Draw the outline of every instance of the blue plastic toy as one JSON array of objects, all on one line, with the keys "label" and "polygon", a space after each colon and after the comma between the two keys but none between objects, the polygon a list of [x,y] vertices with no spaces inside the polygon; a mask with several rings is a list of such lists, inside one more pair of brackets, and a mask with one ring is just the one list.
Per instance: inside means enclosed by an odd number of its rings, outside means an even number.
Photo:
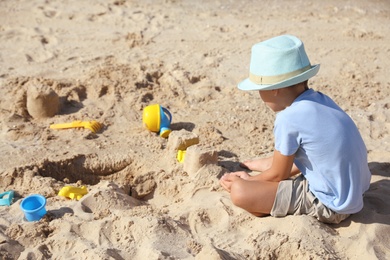
[{"label": "blue plastic toy", "polygon": [[11,190],[0,194],[0,206],[10,206],[12,203],[14,196],[14,191]]},{"label": "blue plastic toy", "polygon": [[23,199],[20,205],[20,207],[24,213],[27,221],[39,221],[46,213],[46,198],[43,196],[39,194],[33,194]]}]

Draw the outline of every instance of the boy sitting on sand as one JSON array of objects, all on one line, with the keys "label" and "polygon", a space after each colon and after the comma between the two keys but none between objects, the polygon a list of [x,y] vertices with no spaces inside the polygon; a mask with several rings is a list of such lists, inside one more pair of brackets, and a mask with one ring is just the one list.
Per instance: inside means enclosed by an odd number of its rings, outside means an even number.
[{"label": "boy sitting on sand", "polygon": [[220,180],[221,185],[228,191],[234,204],[257,216],[271,215],[277,217],[305,214],[316,217],[320,221],[328,223],[339,223],[351,214],[359,212],[363,206],[363,193],[369,188],[371,176],[368,166],[366,147],[356,126],[350,117],[326,95],[308,88],[308,79],[316,75],[320,65],[311,65],[305,51],[303,43],[296,37],[289,35],[282,35],[254,45],[252,49],[249,78],[238,84],[240,90],[258,90],[261,98],[270,109],[277,113],[274,125],[275,150],[272,157],[243,162],[240,166],[262,173],[253,177],[243,171],[226,174]]}]

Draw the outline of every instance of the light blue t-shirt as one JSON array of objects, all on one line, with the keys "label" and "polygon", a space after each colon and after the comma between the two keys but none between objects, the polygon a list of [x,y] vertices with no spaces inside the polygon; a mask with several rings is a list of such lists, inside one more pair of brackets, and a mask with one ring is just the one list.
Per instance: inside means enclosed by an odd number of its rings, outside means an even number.
[{"label": "light blue t-shirt", "polygon": [[277,114],[274,127],[275,143],[275,149],[287,156],[295,154],[295,163],[308,181],[310,191],[325,205],[336,212],[342,214],[351,214],[360,211],[363,206],[363,193],[369,188],[371,176],[368,166],[367,157],[367,151],[363,140],[353,120],[327,96],[319,92],[309,89],[304,92],[288,107]]}]

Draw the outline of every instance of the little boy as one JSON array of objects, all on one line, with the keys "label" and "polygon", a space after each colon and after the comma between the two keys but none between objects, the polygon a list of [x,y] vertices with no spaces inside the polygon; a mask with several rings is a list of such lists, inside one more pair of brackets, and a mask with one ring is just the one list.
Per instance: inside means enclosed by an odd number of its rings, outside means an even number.
[{"label": "little boy", "polygon": [[308,79],[316,75],[320,66],[310,64],[302,42],[294,36],[282,35],[254,45],[252,49],[249,78],[239,83],[238,88],[242,90],[258,90],[261,98],[267,106],[277,113],[274,125],[275,150],[272,157],[243,162],[240,166],[262,173],[252,176],[243,171],[226,174],[221,178],[220,183],[230,194],[233,203],[238,206],[257,216],[271,215],[277,217],[305,214],[316,217],[320,221],[328,223],[339,223],[351,214],[359,212],[363,206],[363,193],[369,188],[371,176],[368,166],[366,147],[356,126],[350,117],[326,95],[308,88]]}]

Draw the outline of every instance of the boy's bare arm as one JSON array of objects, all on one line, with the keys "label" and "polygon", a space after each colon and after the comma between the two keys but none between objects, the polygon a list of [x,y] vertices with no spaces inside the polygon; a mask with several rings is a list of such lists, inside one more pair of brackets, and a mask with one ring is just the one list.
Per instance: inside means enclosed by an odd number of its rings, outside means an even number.
[{"label": "boy's bare arm", "polygon": [[273,155],[271,159],[266,159],[270,160],[271,164],[270,168],[264,171],[260,174],[249,178],[253,180],[272,181],[279,181],[287,179],[290,177],[299,173],[299,169],[294,165],[294,159],[295,155],[288,156],[282,155],[279,151],[275,150]]}]

